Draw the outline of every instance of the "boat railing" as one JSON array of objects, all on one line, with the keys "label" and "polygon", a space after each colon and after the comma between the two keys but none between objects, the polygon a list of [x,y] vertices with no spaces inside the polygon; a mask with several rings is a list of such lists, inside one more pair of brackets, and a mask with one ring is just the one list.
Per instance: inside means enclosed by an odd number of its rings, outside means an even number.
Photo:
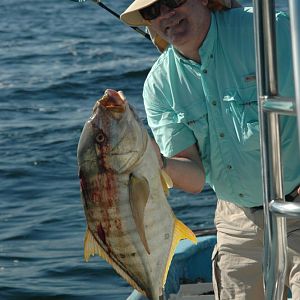
[{"label": "boat railing", "polygon": [[[292,116],[297,115],[298,132],[300,141],[300,25],[300,0],[289,0],[289,8],[292,48],[292,53],[295,88],[295,98],[291,99],[280,96],[278,89],[278,82],[276,56],[275,4],[273,0],[253,0],[254,14],[256,53],[256,69],[259,109],[261,144],[261,156],[263,185],[265,226],[264,229],[264,262],[263,266],[264,274],[265,299],[269,300],[274,299],[279,300],[283,299],[285,292],[285,282],[287,262],[287,239],[286,218],[300,218],[300,204],[289,202],[285,202],[285,197],[283,191],[283,180],[279,120],[281,115],[285,115]],[[300,159],[299,153],[296,159]]]}]

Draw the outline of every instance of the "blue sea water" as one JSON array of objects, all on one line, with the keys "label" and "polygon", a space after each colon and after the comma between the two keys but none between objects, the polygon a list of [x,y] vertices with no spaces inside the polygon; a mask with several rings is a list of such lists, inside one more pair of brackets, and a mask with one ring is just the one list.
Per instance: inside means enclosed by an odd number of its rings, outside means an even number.
[{"label": "blue sea water", "polygon": [[[133,289],[105,262],[96,256],[86,264],[83,259],[83,241],[85,229],[85,220],[80,198],[76,156],[77,144],[84,122],[89,116],[94,103],[103,93],[106,88],[123,90],[147,127],[141,95],[143,82],[152,64],[158,56],[158,52],[149,41],[122,23],[92,2],[79,4],[66,0],[29,0],[20,2],[16,0],[1,0],[0,19],[0,222],[0,300],[64,300],[75,299],[88,300],[125,299]],[[190,195],[173,189],[169,200],[177,216],[193,229],[213,227],[213,220],[216,197],[209,188],[199,195]],[[125,8],[130,1],[105,1],[107,5],[119,13]]]}]

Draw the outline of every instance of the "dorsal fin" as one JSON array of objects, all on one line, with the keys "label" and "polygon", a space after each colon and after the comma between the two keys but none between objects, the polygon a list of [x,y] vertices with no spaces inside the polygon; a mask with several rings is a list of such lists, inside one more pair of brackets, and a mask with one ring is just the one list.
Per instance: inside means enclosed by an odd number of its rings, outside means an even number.
[{"label": "dorsal fin", "polygon": [[169,189],[173,187],[173,183],[172,180],[168,174],[162,169],[160,171],[160,175],[162,186],[166,196],[170,195],[169,194]]}]

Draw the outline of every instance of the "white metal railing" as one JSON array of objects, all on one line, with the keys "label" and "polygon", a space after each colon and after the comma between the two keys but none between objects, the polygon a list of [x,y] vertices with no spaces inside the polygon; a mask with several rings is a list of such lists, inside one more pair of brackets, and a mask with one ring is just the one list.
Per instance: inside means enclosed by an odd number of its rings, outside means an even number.
[{"label": "white metal railing", "polygon": [[[276,55],[275,12],[274,0],[253,0],[254,8],[255,39],[256,45],[256,69],[258,88],[259,110],[261,142],[261,155],[264,199],[265,230],[264,237],[264,275],[265,299],[270,300],[279,300],[283,299],[285,287],[287,242],[286,217],[300,217],[300,205],[295,203],[286,203],[283,192],[283,187],[280,142],[279,115],[292,115],[296,114],[300,116],[300,1],[298,0],[289,0],[289,4],[291,24],[292,45],[295,86],[295,99],[288,99],[280,96],[278,90]],[[298,119],[298,124],[299,142],[300,140],[300,117]]]}]

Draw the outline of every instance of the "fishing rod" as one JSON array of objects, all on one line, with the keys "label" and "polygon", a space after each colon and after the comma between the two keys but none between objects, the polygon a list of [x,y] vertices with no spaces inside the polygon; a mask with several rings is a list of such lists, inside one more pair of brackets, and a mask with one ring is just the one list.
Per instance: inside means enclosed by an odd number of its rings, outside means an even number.
[{"label": "fishing rod", "polygon": [[[120,15],[101,2],[101,0],[91,0],[107,11],[114,16],[120,20]],[[130,27],[134,30],[141,34],[142,35],[146,38],[151,41],[151,39],[150,35],[146,32],[137,27],[133,26],[128,26]],[[84,2],[86,2],[86,0],[71,0],[71,1],[79,3]]]}]

